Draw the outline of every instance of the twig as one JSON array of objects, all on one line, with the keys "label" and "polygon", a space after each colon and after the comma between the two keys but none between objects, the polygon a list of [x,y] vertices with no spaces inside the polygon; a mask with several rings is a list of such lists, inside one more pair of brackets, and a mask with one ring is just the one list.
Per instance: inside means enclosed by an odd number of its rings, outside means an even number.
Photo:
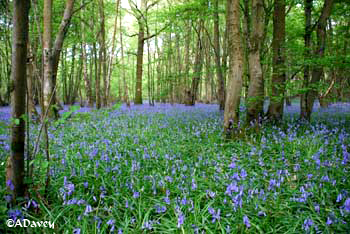
[{"label": "twig", "polygon": [[[42,121],[38,136],[36,140],[35,148],[34,149],[32,159],[33,157],[33,161],[37,153],[38,146],[41,134],[44,126],[45,120],[48,114],[48,109],[49,111],[53,98],[54,94],[56,90],[57,84],[56,84],[50,98],[49,104],[46,110],[45,111],[44,115],[42,117]],[[30,173],[30,177],[32,177],[33,170],[31,170]],[[33,169],[33,164],[32,167]]]}]

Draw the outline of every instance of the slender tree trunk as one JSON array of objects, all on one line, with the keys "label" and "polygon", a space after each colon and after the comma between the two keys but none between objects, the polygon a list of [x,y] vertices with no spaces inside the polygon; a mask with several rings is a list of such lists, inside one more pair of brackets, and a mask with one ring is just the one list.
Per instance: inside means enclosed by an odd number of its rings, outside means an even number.
[{"label": "slender tree trunk", "polygon": [[[85,25],[83,21],[81,21],[82,37],[82,42],[81,46],[82,54],[83,72],[84,82],[85,80],[86,95],[89,107],[93,107],[92,89],[91,82],[88,76],[87,60],[86,47],[86,46]],[[92,70],[91,73],[92,75]],[[82,2],[83,4],[83,1]]]},{"label": "slender tree trunk", "polygon": [[[115,44],[117,27],[117,23],[119,11],[119,8],[120,0],[117,0],[116,3],[116,10],[113,30],[112,41],[112,51],[110,56],[109,57],[108,65],[107,70],[107,82],[106,95],[108,101],[110,94],[110,85],[112,70],[112,65],[115,55],[114,57],[115,51]],[[120,76],[118,79],[118,85],[119,93],[118,91],[119,97],[122,97],[121,96],[121,91]]]},{"label": "slender tree trunk", "polygon": [[[24,177],[24,159],[25,137],[25,121],[23,117],[25,113],[26,105],[25,101],[26,97],[26,74],[28,27],[28,18],[30,5],[30,1],[20,0],[13,0],[13,32],[11,80],[13,85],[12,96],[12,118],[16,120],[16,123],[12,125],[11,144],[11,156],[8,162],[6,175],[7,185],[10,190],[13,190],[13,194],[15,198],[23,197],[25,192]],[[12,183],[14,189],[10,188]]]},{"label": "slender tree trunk", "polygon": [[[124,53],[123,37],[122,26],[122,17],[120,12],[119,16],[120,18],[119,22],[120,34],[120,38],[121,56],[121,66],[122,68],[121,73],[123,82],[124,90],[124,97],[123,99],[126,103],[127,107],[130,107],[130,102],[128,92],[128,85],[126,79],[125,70]],[[121,4],[120,7],[121,9]]]},{"label": "slender tree trunk", "polygon": [[190,52],[191,34],[192,34],[191,29],[191,25],[189,21],[187,21],[186,28],[187,28],[186,32],[185,51],[184,59],[185,61],[185,71],[184,86],[183,88],[184,92],[183,94],[185,97],[183,101],[183,103],[188,103],[188,101],[190,98],[190,91],[188,90],[189,84],[188,86],[188,81],[190,77],[190,64],[191,66],[190,57]]},{"label": "slender tree trunk", "polygon": [[186,104],[191,106],[195,105],[195,102],[198,97],[198,91],[201,78],[202,65],[203,61],[203,52],[202,33],[204,21],[200,18],[197,30],[197,38],[198,36],[197,43],[196,54],[195,58],[194,67],[194,73],[192,79],[191,89],[190,92],[189,99]]},{"label": "slender tree trunk", "polygon": [[273,40],[272,44],[273,50],[273,63],[272,86],[272,96],[270,99],[270,103],[268,111],[268,118],[275,122],[280,122],[283,117],[284,98],[285,86],[286,75],[285,68],[285,45],[285,0],[276,0],[274,5],[273,28]]},{"label": "slender tree trunk", "polygon": [[[145,39],[144,37],[145,29],[144,20],[142,16],[140,14],[137,19],[139,27],[138,39],[137,58],[136,76],[135,97],[135,104],[142,104],[142,81],[143,65],[143,61],[144,43]],[[141,13],[142,11],[143,13],[146,8],[146,0],[141,0]]]},{"label": "slender tree trunk", "polygon": [[27,104],[28,108],[29,116],[38,116],[38,114],[35,107],[33,95],[33,91],[34,69],[35,71],[34,62],[35,56],[34,56],[28,37],[27,48],[28,59],[27,64],[27,96],[28,94],[27,100],[28,100]]},{"label": "slender tree trunk", "polygon": [[223,75],[221,64],[220,40],[219,23],[219,15],[218,11],[219,11],[218,7],[219,3],[218,5],[219,0],[214,0],[214,13],[213,11],[214,17],[214,48],[215,58],[216,68],[216,72],[218,83],[218,94],[219,108],[220,110],[224,110],[225,104],[225,81]]},{"label": "slender tree trunk", "polygon": [[[303,89],[307,89],[309,84],[310,78],[310,67],[307,60],[310,59],[311,51],[311,36],[312,32],[311,23],[312,15],[311,17],[312,10],[313,0],[304,0],[304,5],[305,25],[304,44],[305,48],[304,49],[304,70]],[[300,107],[301,109],[300,114],[300,118],[303,119],[307,119],[307,93],[303,93],[301,96],[300,101]]]},{"label": "slender tree trunk", "polygon": [[228,84],[227,95],[225,104],[224,117],[224,133],[226,138],[230,138],[234,137],[238,134],[237,130],[239,121],[239,112],[238,110],[240,102],[241,92],[242,87],[243,65],[243,53],[241,37],[240,28],[240,11],[239,0],[227,0],[227,17],[228,35],[229,67]]},{"label": "slender tree trunk", "polygon": [[72,62],[70,66],[71,69],[69,75],[69,86],[67,87],[68,89],[68,93],[66,101],[67,104],[73,105],[73,92],[74,88],[75,68],[75,54],[76,48],[75,43],[72,48]]},{"label": "slender tree trunk", "polygon": [[106,56],[105,35],[105,25],[104,4],[104,0],[99,0],[99,5],[100,25],[100,34],[99,47],[100,45],[99,51],[100,75],[102,75],[103,87],[103,91],[101,96],[102,102],[101,101],[102,106],[107,106],[107,101],[108,103],[107,96],[107,71]]},{"label": "slender tree trunk", "polygon": [[263,76],[262,67],[260,59],[260,54],[261,46],[263,41],[264,23],[264,15],[263,0],[252,0],[252,24],[253,30],[251,36],[250,42],[249,61],[249,67],[250,81],[248,90],[247,107],[247,124],[254,122],[256,123],[260,121],[263,115],[264,91],[264,83]]},{"label": "slender tree trunk", "polygon": [[[44,110],[41,111],[44,113],[46,109],[50,108],[50,100],[53,95],[54,85],[52,78],[53,71],[52,70],[53,66],[52,65],[53,62],[52,57],[52,0],[44,0],[43,27],[44,32],[43,33],[43,92],[44,106]],[[49,112],[49,116],[54,117],[56,116],[56,108],[52,108]]]}]

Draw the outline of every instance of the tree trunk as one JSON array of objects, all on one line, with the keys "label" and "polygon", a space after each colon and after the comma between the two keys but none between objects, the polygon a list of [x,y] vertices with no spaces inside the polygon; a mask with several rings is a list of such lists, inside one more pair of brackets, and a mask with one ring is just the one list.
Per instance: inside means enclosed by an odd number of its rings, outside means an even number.
[{"label": "tree trunk", "polygon": [[272,96],[270,99],[270,103],[268,111],[268,118],[274,122],[280,122],[283,117],[284,97],[286,76],[284,63],[285,63],[285,26],[285,0],[276,0],[274,5],[273,28],[273,40],[272,44],[273,54],[273,63],[272,86]]},{"label": "tree trunk", "polygon": [[49,107],[49,116],[56,117],[57,113],[57,108],[50,108],[53,102],[49,100],[54,100],[54,92],[53,94],[55,84],[53,82],[53,72],[52,67],[53,69],[52,50],[52,0],[44,0],[44,7],[43,18],[44,16],[43,25],[43,99],[44,103],[42,112],[42,116]]},{"label": "tree trunk", "polygon": [[[86,95],[89,107],[93,107],[92,89],[91,82],[88,76],[87,60],[86,49],[86,42],[85,29],[85,25],[83,21],[81,21],[82,37],[82,42],[81,46],[82,54],[83,72],[84,82],[85,80]],[[82,0],[82,4],[83,2],[83,0]],[[92,74],[92,71],[91,72]]]},{"label": "tree trunk", "polygon": [[[145,26],[143,17],[140,15],[137,19],[139,27],[138,39],[137,58],[136,77],[135,98],[135,104],[141,104],[143,103],[142,98],[142,83],[143,63],[144,42],[145,38],[144,37]],[[143,12],[146,8],[146,0],[141,0],[141,11]]]},{"label": "tree trunk", "polygon": [[35,57],[32,50],[31,46],[30,45],[29,38],[28,36],[27,49],[28,58],[27,65],[27,96],[28,94],[27,98],[28,102],[27,101],[28,111],[29,117],[36,117],[38,116],[38,112],[36,110],[34,102],[33,94],[33,90],[34,70],[35,70],[34,61]]},{"label": "tree trunk", "polygon": [[[332,8],[333,4],[333,0],[325,0],[322,12],[317,22],[317,47],[314,54],[317,59],[320,59],[324,57],[326,37],[326,27],[327,21],[331,13]],[[315,65],[312,69],[312,76],[309,88],[306,94],[306,114],[305,119],[310,122],[314,101],[319,93],[315,87],[320,80],[323,75],[323,67],[320,65]]]},{"label": "tree trunk", "polygon": [[264,23],[264,15],[263,0],[252,0],[252,27],[253,29],[251,34],[249,56],[249,71],[250,81],[248,90],[247,103],[247,124],[253,122],[257,123],[260,122],[263,115],[264,91],[264,83],[263,76],[262,67],[260,59],[260,54],[261,46],[263,41]]},{"label": "tree trunk", "polygon": [[189,97],[190,97],[186,104],[187,105],[193,106],[194,105],[198,95],[199,84],[201,79],[201,75],[203,59],[203,53],[202,34],[203,26],[204,22],[202,18],[201,20],[200,18],[197,30],[197,38],[198,36],[197,43],[196,54],[195,58],[194,67],[194,75],[193,73],[191,88]]},{"label": "tree trunk", "polygon": [[[122,17],[120,12],[119,16],[120,18],[119,22],[120,34],[120,38],[121,56],[121,66],[122,68],[121,73],[123,82],[124,90],[124,97],[123,99],[126,103],[127,107],[130,107],[130,103],[128,95],[128,86],[126,80],[125,71],[124,54],[123,36],[122,29]],[[121,9],[121,5],[120,3],[120,7]]]},{"label": "tree trunk", "polygon": [[99,0],[99,4],[100,24],[100,42],[99,40],[100,46],[99,51],[100,51],[99,55],[100,65],[100,74],[102,74],[103,88],[102,99],[102,103],[101,101],[102,106],[107,106],[108,101],[107,98],[107,73],[106,54],[105,35],[105,24],[104,5],[104,0]]},{"label": "tree trunk", "polygon": [[243,53],[241,37],[240,32],[240,11],[239,0],[227,0],[227,15],[228,39],[229,67],[228,84],[227,95],[225,104],[224,117],[224,133],[226,138],[230,138],[234,137],[238,134],[237,130],[239,121],[239,108],[241,93],[242,86],[243,64]]},{"label": "tree trunk", "polygon": [[220,110],[224,110],[225,104],[225,81],[223,75],[221,64],[220,40],[219,24],[218,3],[218,1],[220,0],[214,0],[214,13],[213,11],[214,17],[214,48],[215,58],[216,68],[216,72],[218,83],[218,96],[219,108]]},{"label": "tree trunk", "polygon": [[[313,0],[305,0],[304,3],[305,26],[304,45],[305,46],[304,51],[304,67],[303,88],[307,89],[309,84],[310,76],[310,67],[307,60],[310,59],[311,51],[311,38],[312,30],[311,26],[312,14],[311,16],[312,10]],[[307,119],[307,92],[301,94],[300,103],[300,118],[303,119]]]},{"label": "tree trunk", "polygon": [[[23,197],[25,192],[24,177],[24,159],[25,137],[25,121],[23,117],[25,113],[26,86],[26,73],[27,51],[28,29],[28,18],[30,5],[30,1],[22,0],[13,0],[13,33],[12,56],[12,71],[11,76],[13,92],[12,95],[12,118],[16,120],[16,123],[12,125],[11,148],[11,157],[8,162],[6,176],[6,183],[9,189],[13,190],[13,194],[15,198]],[[11,184],[13,185],[13,189],[11,188]]]}]

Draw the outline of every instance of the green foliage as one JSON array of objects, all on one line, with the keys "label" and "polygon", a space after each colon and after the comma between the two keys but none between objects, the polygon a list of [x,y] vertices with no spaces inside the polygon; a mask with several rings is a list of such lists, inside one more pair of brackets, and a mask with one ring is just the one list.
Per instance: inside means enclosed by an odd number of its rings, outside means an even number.
[{"label": "green foliage", "polygon": [[80,108],[80,106],[71,106],[68,111],[64,112],[63,113],[61,117],[57,120],[56,120],[54,125],[56,126],[54,127],[59,127],[57,126],[64,124],[68,119],[72,117],[73,113],[79,110]]}]

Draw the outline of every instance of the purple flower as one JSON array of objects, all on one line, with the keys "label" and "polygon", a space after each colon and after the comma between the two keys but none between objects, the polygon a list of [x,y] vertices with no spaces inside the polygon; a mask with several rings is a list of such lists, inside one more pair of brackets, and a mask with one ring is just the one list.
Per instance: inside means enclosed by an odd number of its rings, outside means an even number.
[{"label": "purple flower", "polygon": [[142,229],[146,229],[151,230],[152,228],[152,221],[145,221],[142,227]]},{"label": "purple flower", "polygon": [[138,192],[134,192],[133,195],[134,198],[138,198],[140,195],[140,193]]},{"label": "purple flower", "polygon": [[170,205],[170,201],[169,197],[165,197],[164,200],[165,203],[169,205]]},{"label": "purple flower", "polygon": [[263,211],[259,211],[258,214],[259,218],[260,217],[266,216],[266,213]]},{"label": "purple flower", "polygon": [[347,198],[344,204],[344,209],[348,212],[350,212],[350,198]]},{"label": "purple flower", "polygon": [[313,227],[313,221],[311,219],[307,219],[304,221],[303,228],[306,232],[307,231],[309,230],[312,225]]},{"label": "purple flower", "polygon": [[235,162],[232,162],[229,166],[230,169],[232,169],[236,168],[236,166]]},{"label": "purple flower", "polygon": [[12,195],[10,193],[9,195],[5,195],[4,198],[8,204],[9,203],[10,203],[12,199]]},{"label": "purple flower", "polygon": [[327,217],[326,225],[328,226],[332,224],[333,222],[331,218],[329,217]]},{"label": "purple flower", "polygon": [[247,228],[250,228],[251,226],[249,219],[245,214],[243,218],[243,223],[245,224]]},{"label": "purple flower", "polygon": [[217,212],[216,213],[215,209],[214,209],[210,207],[209,206],[208,211],[212,216],[212,223],[214,223],[217,221],[215,220],[220,220],[220,212],[221,212],[219,208]]},{"label": "purple flower", "polygon": [[187,204],[187,200],[185,196],[181,201],[182,206],[183,205],[186,205]]},{"label": "purple flower", "polygon": [[114,225],[115,221],[114,219],[111,219],[107,221],[107,225]]},{"label": "purple flower", "polygon": [[294,172],[299,171],[300,167],[299,163],[298,165],[297,163],[294,167]]},{"label": "purple flower", "polygon": [[247,176],[247,173],[243,168],[241,171],[241,176],[244,180]]},{"label": "purple flower", "polygon": [[342,194],[340,192],[337,197],[337,198],[336,202],[340,202],[342,199]]},{"label": "purple flower", "polygon": [[73,230],[73,234],[80,234],[81,233],[81,229],[80,228],[76,228]]},{"label": "purple flower", "polygon": [[197,184],[196,184],[194,179],[192,179],[192,188],[191,186],[192,190],[196,190],[197,188]]},{"label": "purple flower", "polygon": [[178,222],[177,227],[180,228],[184,223],[184,218],[185,218],[183,214],[180,212],[178,216]]},{"label": "purple flower", "polygon": [[7,180],[6,184],[10,189],[12,192],[14,190],[14,186],[11,180],[9,180],[11,179]]},{"label": "purple flower", "polygon": [[86,189],[88,186],[88,182],[84,182],[83,184]]},{"label": "purple flower", "polygon": [[87,205],[85,210],[84,215],[86,215],[91,212],[92,212],[92,208],[91,205]]},{"label": "purple flower", "polygon": [[315,210],[318,214],[320,212],[320,208],[319,204],[315,204],[314,207]]}]

